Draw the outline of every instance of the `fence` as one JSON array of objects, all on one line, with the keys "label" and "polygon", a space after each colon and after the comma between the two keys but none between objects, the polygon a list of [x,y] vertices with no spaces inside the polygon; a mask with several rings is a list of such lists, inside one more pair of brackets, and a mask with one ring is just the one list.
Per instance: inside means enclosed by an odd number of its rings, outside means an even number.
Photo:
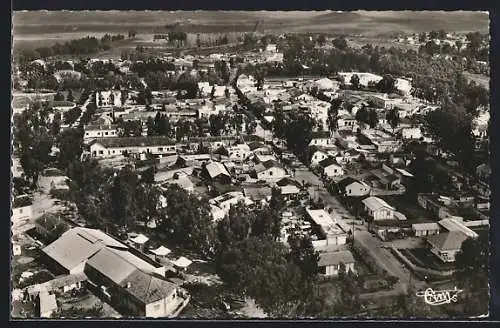
[{"label": "fence", "polygon": [[415,273],[421,274],[426,276],[429,275],[437,276],[442,277],[446,277],[451,276],[454,272],[453,270],[441,271],[430,269],[420,267],[411,262],[408,258],[397,249],[395,247],[391,246],[391,251],[401,260]]}]

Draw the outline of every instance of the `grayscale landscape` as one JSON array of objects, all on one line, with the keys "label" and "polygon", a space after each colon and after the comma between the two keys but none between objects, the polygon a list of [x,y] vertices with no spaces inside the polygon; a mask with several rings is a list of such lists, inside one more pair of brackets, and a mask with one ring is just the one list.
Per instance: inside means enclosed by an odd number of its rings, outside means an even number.
[{"label": "grayscale landscape", "polygon": [[265,11],[13,11],[11,219],[12,244],[11,269],[11,317],[15,319],[166,318],[189,319],[323,319],[348,318],[364,319],[401,318],[467,319],[488,316],[488,237],[490,212],[489,151],[490,104],[489,17],[487,12],[351,11],[279,12]]}]

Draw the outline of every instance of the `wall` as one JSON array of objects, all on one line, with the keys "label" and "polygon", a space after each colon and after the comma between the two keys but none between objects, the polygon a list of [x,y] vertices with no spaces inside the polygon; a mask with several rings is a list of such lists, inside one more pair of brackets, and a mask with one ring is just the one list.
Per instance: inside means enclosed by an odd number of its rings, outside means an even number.
[{"label": "wall", "polygon": [[27,218],[31,218],[32,216],[32,207],[31,205],[29,206],[22,207],[16,208],[12,208],[12,220],[17,220]]}]

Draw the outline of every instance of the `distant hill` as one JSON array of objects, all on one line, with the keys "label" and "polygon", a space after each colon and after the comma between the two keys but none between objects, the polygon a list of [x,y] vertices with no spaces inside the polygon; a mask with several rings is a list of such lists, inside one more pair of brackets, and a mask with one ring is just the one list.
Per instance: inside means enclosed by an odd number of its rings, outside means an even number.
[{"label": "distant hill", "polygon": [[321,32],[374,35],[393,31],[410,32],[429,31],[433,29],[443,29],[447,31],[476,31],[487,32],[489,27],[488,13],[476,12],[432,12],[428,11],[414,12],[410,11],[392,12],[370,12],[366,11],[344,12],[306,12],[292,11],[288,12],[254,11],[241,12],[237,11],[193,11],[189,12],[147,11],[59,11],[55,12],[47,11],[29,12],[13,12],[13,20],[14,38],[18,35],[38,35],[46,33],[93,32],[124,33],[133,28],[143,33],[152,33],[166,25],[178,23],[190,32],[197,33],[209,32],[252,31],[257,21],[261,21],[261,27],[267,32]]}]

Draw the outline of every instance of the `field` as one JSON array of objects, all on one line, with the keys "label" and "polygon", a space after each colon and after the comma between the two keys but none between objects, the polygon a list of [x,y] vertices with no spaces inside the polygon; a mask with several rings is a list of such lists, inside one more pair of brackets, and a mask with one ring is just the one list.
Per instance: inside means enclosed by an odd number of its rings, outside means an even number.
[{"label": "field", "polygon": [[88,11],[82,12],[61,11],[51,12],[14,12],[13,19],[14,46],[18,48],[47,46],[55,43],[89,35],[100,36],[105,33],[117,33],[126,34],[131,30],[135,30],[139,36],[151,39],[154,33],[164,33],[168,30],[164,26],[177,24],[181,30],[191,35],[188,39],[193,37],[198,33],[240,33],[258,31],[266,33],[283,33],[287,32],[304,33],[352,34],[372,38],[382,35],[388,36],[398,33],[410,33],[440,29],[458,32],[476,31],[487,32],[489,24],[488,14],[479,12],[368,12],[364,11],[346,12],[299,12],[295,11],[283,12],[253,11],[242,12],[230,11],[219,11],[215,13],[208,11],[185,12],[149,11],[145,12],[131,11]]}]

